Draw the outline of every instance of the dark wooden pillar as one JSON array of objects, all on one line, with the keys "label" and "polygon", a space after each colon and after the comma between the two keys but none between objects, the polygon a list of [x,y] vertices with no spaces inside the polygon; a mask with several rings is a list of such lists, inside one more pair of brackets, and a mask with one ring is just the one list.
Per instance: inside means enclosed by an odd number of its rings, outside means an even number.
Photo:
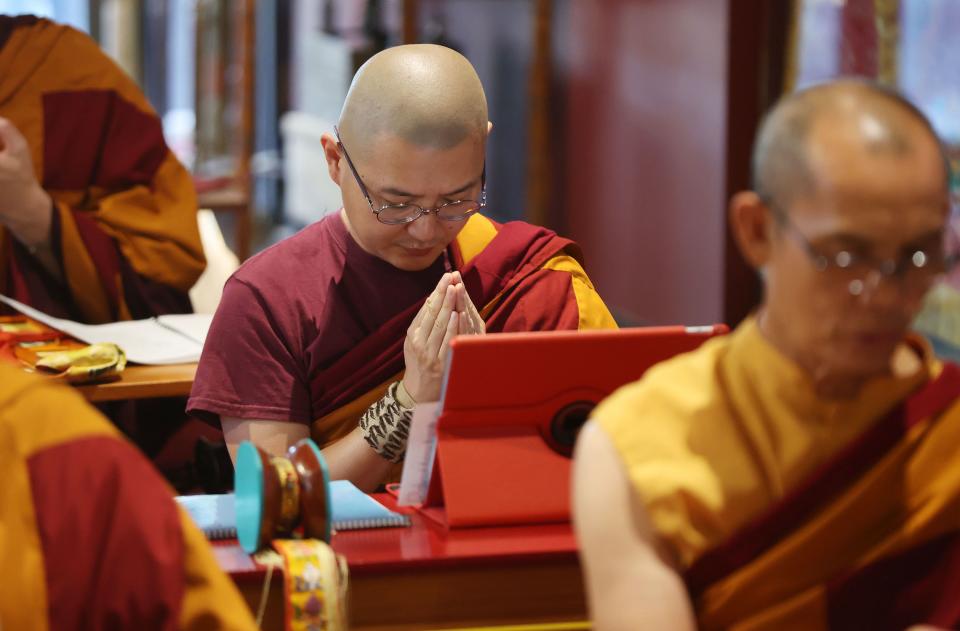
[{"label": "dark wooden pillar", "polygon": [[[726,201],[736,192],[750,188],[750,160],[756,132],[765,112],[774,104],[783,91],[791,15],[791,2],[770,2],[766,0],[731,0],[729,7],[728,77],[726,171]],[[760,303],[762,289],[757,273],[741,258],[728,225],[725,231],[724,320],[731,325],[738,323]]]},{"label": "dark wooden pillar", "polygon": [[410,44],[417,43],[419,39],[419,0],[402,0],[402,15],[401,38],[403,44]]},{"label": "dark wooden pillar", "polygon": [[549,225],[553,185],[553,170],[551,134],[551,77],[552,73],[551,58],[551,33],[552,13],[551,0],[535,0],[533,57],[528,82],[529,116],[527,178],[527,220],[538,225]]}]

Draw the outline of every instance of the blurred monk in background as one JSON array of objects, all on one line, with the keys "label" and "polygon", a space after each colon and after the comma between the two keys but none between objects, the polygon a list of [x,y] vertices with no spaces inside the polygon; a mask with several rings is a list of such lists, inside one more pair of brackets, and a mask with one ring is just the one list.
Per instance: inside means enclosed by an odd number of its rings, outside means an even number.
[{"label": "blurred monk in background", "polygon": [[104,54],[93,40],[70,27],[29,16],[0,16],[0,292],[50,314],[92,324],[192,310],[187,293],[205,267],[196,217],[196,198],[190,176],[165,144],[160,121],[137,86]]},{"label": "blurred monk in background", "polygon": [[943,245],[948,216],[948,168],[941,144],[927,119],[900,95],[865,83],[842,81],[814,87],[786,97],[765,119],[754,150],[754,190],[737,194],[730,204],[730,222],[742,253],[764,278],[765,294],[759,310],[728,336],[658,366],[599,405],[580,437],[575,460],[575,520],[584,562],[590,605],[597,629],[901,629],[923,623],[951,629],[960,625],[960,404],[960,367],[938,361],[925,341],[908,330],[929,287],[952,265]]},{"label": "blurred monk in background", "polygon": [[[31,16],[0,16],[0,292],[52,315],[92,324],[192,311],[188,291],[206,266],[197,225],[196,197],[190,175],[166,146],[160,120],[136,84],[86,35],[70,27]],[[166,399],[110,404],[103,409],[157,463],[182,491],[197,485],[191,461],[197,436],[204,435],[216,443],[220,432],[196,422],[186,423],[183,400]]]}]

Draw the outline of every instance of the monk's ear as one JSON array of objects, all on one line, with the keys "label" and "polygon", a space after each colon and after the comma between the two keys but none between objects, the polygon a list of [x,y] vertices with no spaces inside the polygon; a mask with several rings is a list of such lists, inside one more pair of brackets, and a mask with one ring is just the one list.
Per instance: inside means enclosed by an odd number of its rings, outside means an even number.
[{"label": "monk's ear", "polygon": [[492,122],[488,120],[487,127],[487,136],[488,138],[493,128],[493,124]]},{"label": "monk's ear", "polygon": [[763,267],[770,260],[773,216],[769,208],[754,191],[742,191],[732,197],[729,207],[729,220],[732,233],[745,260],[756,269]]},{"label": "monk's ear", "polygon": [[332,134],[326,133],[321,136],[321,143],[328,168],[328,173],[333,182],[340,186],[344,171],[347,168],[345,164],[341,165],[341,161],[342,155],[336,138]]}]

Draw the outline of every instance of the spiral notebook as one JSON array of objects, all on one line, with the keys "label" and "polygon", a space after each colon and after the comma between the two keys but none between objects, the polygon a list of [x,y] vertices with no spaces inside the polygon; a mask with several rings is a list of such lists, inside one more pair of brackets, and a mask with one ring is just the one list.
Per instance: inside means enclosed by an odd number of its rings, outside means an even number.
[{"label": "spiral notebook", "polygon": [[180,496],[175,498],[180,505],[190,516],[196,525],[209,540],[236,538],[236,520],[233,494],[224,494],[222,495],[202,495]]},{"label": "spiral notebook", "polygon": [[351,530],[372,528],[401,527],[410,526],[410,517],[390,510],[346,480],[336,480],[331,483],[332,526],[334,530]]},{"label": "spiral notebook", "polygon": [[[410,517],[390,510],[346,480],[339,480],[331,482],[332,525],[334,530],[350,530],[410,526]],[[227,539],[236,537],[236,520],[233,494],[203,495],[180,496],[175,499],[188,513],[201,531],[210,539]]]}]

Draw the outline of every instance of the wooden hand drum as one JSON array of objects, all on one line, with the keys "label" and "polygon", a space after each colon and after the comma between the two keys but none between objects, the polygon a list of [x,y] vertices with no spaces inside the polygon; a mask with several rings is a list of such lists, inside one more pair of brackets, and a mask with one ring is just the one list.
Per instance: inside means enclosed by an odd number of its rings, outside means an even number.
[{"label": "wooden hand drum", "polygon": [[249,554],[269,545],[274,538],[289,538],[301,526],[303,538],[314,538],[329,543],[331,534],[330,478],[326,463],[317,445],[311,439],[303,439],[290,448],[285,457],[271,456],[248,441],[240,443],[236,466],[236,504],[237,534],[241,547]]}]

